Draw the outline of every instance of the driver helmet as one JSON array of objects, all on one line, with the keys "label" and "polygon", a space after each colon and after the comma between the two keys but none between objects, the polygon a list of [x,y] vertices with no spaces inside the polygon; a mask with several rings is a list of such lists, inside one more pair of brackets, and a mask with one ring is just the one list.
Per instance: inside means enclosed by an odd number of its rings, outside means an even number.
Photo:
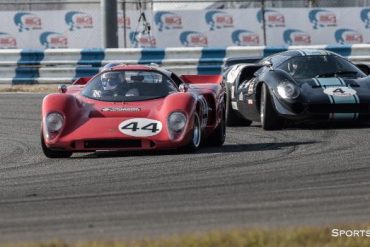
[{"label": "driver helmet", "polygon": [[295,75],[299,69],[301,69],[302,64],[301,63],[301,62],[295,59],[292,59],[292,60],[288,62],[287,67],[288,71],[291,75]]},{"label": "driver helmet", "polygon": [[123,77],[121,72],[115,71],[113,72],[107,72],[102,74],[101,77],[101,81],[103,89],[107,91],[111,90],[115,90],[118,86],[119,84],[123,82]]}]

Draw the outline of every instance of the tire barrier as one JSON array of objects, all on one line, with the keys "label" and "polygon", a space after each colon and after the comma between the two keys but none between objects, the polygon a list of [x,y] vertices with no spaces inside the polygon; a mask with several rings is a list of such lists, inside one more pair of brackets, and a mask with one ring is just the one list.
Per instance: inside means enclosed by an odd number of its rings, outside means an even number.
[{"label": "tire barrier", "polygon": [[70,83],[77,78],[82,77],[91,76],[97,73],[106,63],[115,62],[130,64],[147,64],[154,63],[162,66],[179,74],[219,74],[226,59],[232,57],[258,57],[262,58],[279,52],[294,49],[326,49],[337,53],[348,58],[352,61],[358,63],[370,64],[370,45],[364,44],[358,44],[356,45],[288,46],[275,47],[253,46],[244,47],[238,46],[219,48],[188,47],[184,48],[169,48],[165,49],[155,48],[102,49],[55,49],[37,50],[25,49],[21,50],[17,49],[1,50],[0,53],[1,58],[0,65],[0,84],[43,84]]}]

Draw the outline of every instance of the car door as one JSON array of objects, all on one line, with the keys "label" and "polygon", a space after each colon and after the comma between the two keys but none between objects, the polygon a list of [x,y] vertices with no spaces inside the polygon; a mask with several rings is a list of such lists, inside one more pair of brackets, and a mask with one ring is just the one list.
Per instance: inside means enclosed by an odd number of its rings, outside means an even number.
[{"label": "car door", "polygon": [[241,114],[246,118],[254,121],[259,120],[259,112],[257,106],[256,95],[257,79],[255,76],[255,72],[261,68],[261,65],[250,65],[245,67],[244,67],[241,73],[240,77],[240,81],[237,85],[236,92],[236,97],[238,109]]}]

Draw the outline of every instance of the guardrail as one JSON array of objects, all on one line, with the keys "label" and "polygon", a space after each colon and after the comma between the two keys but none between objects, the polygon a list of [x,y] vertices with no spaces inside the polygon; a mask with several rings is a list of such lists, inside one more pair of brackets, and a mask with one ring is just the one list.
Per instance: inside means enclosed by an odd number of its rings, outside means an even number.
[{"label": "guardrail", "polygon": [[57,49],[35,50],[23,49],[25,50],[0,50],[0,84],[40,84],[69,83],[76,78],[94,75],[106,64],[110,62],[117,62],[129,64],[145,64],[156,63],[179,74],[216,74],[221,73],[222,66],[226,58],[235,57],[265,57],[282,51],[301,48],[310,49],[326,49],[337,53],[348,58],[352,61],[358,63],[364,63],[370,65],[370,45],[364,44],[357,44],[359,45],[310,46],[266,47],[262,46],[214,48],[203,48],[199,47],[191,48],[169,48],[165,49],[155,48],[104,49]]}]

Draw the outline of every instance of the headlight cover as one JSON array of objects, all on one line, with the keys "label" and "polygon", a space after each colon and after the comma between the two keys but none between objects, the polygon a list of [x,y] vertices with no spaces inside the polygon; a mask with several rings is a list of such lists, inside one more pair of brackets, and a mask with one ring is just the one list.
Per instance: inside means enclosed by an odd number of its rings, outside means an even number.
[{"label": "headlight cover", "polygon": [[168,127],[171,132],[176,133],[181,132],[184,128],[186,124],[186,115],[181,112],[174,112],[170,114],[168,118]]},{"label": "headlight cover", "polygon": [[294,99],[298,97],[300,93],[300,91],[297,85],[291,82],[287,81],[283,81],[279,83],[277,87],[277,91],[280,96],[285,99]]},{"label": "headlight cover", "polygon": [[55,113],[49,113],[46,118],[45,121],[45,122],[48,132],[52,132],[51,133],[60,131],[63,126],[64,122],[64,117],[59,113],[53,112]]}]

